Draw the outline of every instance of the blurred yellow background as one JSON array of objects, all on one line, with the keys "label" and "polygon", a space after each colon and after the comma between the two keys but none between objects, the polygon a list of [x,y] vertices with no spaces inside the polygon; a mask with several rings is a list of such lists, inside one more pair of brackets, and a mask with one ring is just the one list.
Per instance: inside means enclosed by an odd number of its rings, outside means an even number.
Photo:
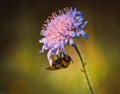
[{"label": "blurred yellow background", "polygon": [[98,1],[94,0],[93,1],[85,0],[0,0],[0,16],[1,20],[0,29],[0,61],[0,94],[90,94],[84,75],[81,71],[81,64],[78,56],[75,50],[71,46],[67,45],[66,48],[68,50],[69,54],[73,60],[74,63],[70,65],[67,69],[63,69],[56,71],[50,71],[45,68],[49,66],[48,61],[46,57],[47,51],[43,54],[39,54],[38,51],[41,50],[42,44],[39,44],[39,40],[42,36],[39,34],[43,23],[51,13],[57,11],[66,7],[71,7],[75,8],[75,7],[79,10],[83,11],[85,16],[85,20],[88,20],[88,24],[84,29],[89,35],[89,40],[86,40],[82,37],[74,40],[78,45],[80,49],[87,64],[86,66],[92,84],[95,92],[95,94],[120,94],[120,67],[119,65],[120,61],[119,57],[120,53],[120,37],[119,39],[120,31],[120,15],[119,8],[120,10],[119,3],[115,0],[113,1],[115,2],[102,0]]}]

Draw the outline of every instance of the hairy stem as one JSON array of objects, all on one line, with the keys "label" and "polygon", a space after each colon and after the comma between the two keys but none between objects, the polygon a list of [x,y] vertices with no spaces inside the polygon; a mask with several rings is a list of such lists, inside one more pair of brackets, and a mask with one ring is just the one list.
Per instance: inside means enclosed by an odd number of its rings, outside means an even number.
[{"label": "hairy stem", "polygon": [[87,83],[89,87],[91,94],[94,94],[94,91],[90,82],[87,72],[85,65],[85,63],[81,54],[81,53],[76,44],[74,44],[74,47],[78,54],[81,61],[84,74],[87,81]]}]

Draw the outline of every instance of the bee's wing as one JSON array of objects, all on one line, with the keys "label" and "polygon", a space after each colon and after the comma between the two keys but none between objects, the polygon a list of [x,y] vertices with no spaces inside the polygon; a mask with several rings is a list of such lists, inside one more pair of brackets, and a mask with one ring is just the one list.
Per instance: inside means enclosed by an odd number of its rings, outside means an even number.
[{"label": "bee's wing", "polygon": [[48,70],[57,70],[62,68],[58,68],[51,66],[46,68]]}]

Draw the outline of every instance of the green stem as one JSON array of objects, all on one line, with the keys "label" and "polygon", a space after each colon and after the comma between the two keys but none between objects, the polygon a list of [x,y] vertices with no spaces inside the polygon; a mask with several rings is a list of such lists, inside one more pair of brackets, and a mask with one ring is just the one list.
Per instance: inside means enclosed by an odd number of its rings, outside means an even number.
[{"label": "green stem", "polygon": [[83,59],[79,49],[78,48],[76,44],[75,43],[74,47],[78,54],[81,61],[84,74],[87,81],[87,83],[89,87],[91,94],[94,94],[94,92],[91,84],[89,79],[85,65],[85,63]]}]

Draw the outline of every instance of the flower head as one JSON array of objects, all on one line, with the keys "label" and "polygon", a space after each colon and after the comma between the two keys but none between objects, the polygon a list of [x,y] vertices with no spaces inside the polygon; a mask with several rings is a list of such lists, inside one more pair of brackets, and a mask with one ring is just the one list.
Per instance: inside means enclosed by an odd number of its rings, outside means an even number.
[{"label": "flower head", "polygon": [[49,16],[47,20],[46,20],[42,30],[40,33],[40,34],[45,37],[38,41],[41,43],[43,43],[42,50],[39,52],[43,53],[45,49],[46,50],[49,50],[47,56],[48,59],[51,66],[53,61],[51,57],[55,55],[61,54],[66,55],[66,50],[65,52],[64,46],[69,42],[73,47],[74,43],[73,38],[76,37],[76,38],[80,37],[81,34],[85,39],[88,39],[88,36],[86,32],[82,30],[86,25],[87,23],[87,21],[84,21],[83,23],[84,17],[84,16],[82,12],[81,11],[77,11],[76,8],[72,9],[73,8],[64,8],[63,10],[59,10],[58,13],[52,13],[52,16]]}]

